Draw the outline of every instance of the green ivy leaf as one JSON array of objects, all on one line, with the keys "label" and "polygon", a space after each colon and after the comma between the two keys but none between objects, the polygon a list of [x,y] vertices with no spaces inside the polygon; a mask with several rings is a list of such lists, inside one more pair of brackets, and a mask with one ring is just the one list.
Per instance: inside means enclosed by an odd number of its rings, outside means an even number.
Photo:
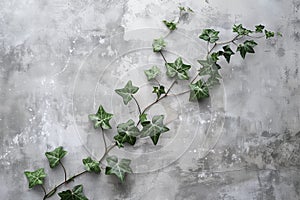
[{"label": "green ivy leaf", "polygon": [[161,85],[159,87],[155,86],[153,86],[153,89],[152,93],[156,93],[157,95],[157,99],[159,99],[161,95],[167,93],[165,91],[165,87]]},{"label": "green ivy leaf", "polygon": [[176,27],[177,24],[172,21],[170,22],[166,20],[163,20],[163,22],[169,30],[173,31],[174,30],[178,27]]},{"label": "green ivy leaf", "polygon": [[255,32],[260,33],[262,33],[265,27],[265,26],[260,24],[260,25],[255,26],[256,29]]},{"label": "green ivy leaf", "polygon": [[110,175],[114,174],[115,175],[123,182],[125,178],[126,173],[132,173],[132,169],[130,167],[131,160],[127,159],[123,159],[119,160],[116,156],[110,156],[106,158],[107,164],[107,165],[105,173],[106,175]]},{"label": "green ivy leaf", "polygon": [[229,45],[224,46],[222,47],[224,51],[222,51],[222,54],[225,58],[228,63],[230,63],[230,60],[231,56],[235,54],[231,49]]},{"label": "green ivy leaf", "polygon": [[90,172],[99,173],[101,172],[100,165],[99,167],[99,162],[95,160],[94,160],[90,157],[87,158],[82,160],[83,163],[85,167],[86,171]]},{"label": "green ivy leaf", "polygon": [[275,33],[271,31],[265,30],[265,33],[266,39],[271,38],[275,36]]},{"label": "green ivy leaf", "polygon": [[147,120],[147,114],[144,113],[140,115],[139,118],[142,126],[144,126],[151,123],[151,122]]},{"label": "green ivy leaf", "polygon": [[198,61],[202,66],[203,67],[198,70],[199,77],[200,76],[210,75],[210,76],[218,71],[221,67],[216,62],[213,58],[208,57],[206,60],[198,60]]},{"label": "green ivy leaf", "polygon": [[84,195],[83,191],[83,187],[82,185],[79,185],[75,186],[72,190],[68,190],[58,193],[58,194],[61,199],[62,200],[88,200],[88,198]]},{"label": "green ivy leaf", "polygon": [[251,40],[246,40],[244,43],[239,45],[237,49],[237,51],[240,51],[240,54],[243,59],[245,59],[246,53],[255,53],[254,48],[257,44],[255,41]]},{"label": "green ivy leaf", "polygon": [[124,146],[124,143],[129,143],[130,145],[134,145],[136,141],[136,137],[138,136],[140,132],[139,130],[135,125],[134,121],[131,119],[125,123],[119,124],[117,127],[118,135],[117,135],[113,138],[115,139],[117,144],[120,148]]},{"label": "green ivy leaf", "polygon": [[104,109],[102,105],[100,105],[98,110],[96,114],[91,114],[89,115],[89,119],[94,122],[94,128],[98,128],[100,127],[104,129],[111,129],[111,127],[109,123],[110,120],[113,116],[113,114],[107,113]]},{"label": "green ivy leaf", "polygon": [[212,58],[209,57],[205,60],[198,60],[198,61],[203,67],[198,70],[199,72],[199,76],[203,76],[208,75],[209,77],[206,83],[206,84],[209,88],[214,86],[218,84],[219,84],[219,79],[221,79],[221,77],[218,70],[221,68]]},{"label": "green ivy leaf", "polygon": [[214,52],[210,55],[211,59],[215,62],[216,62],[220,59],[218,57],[221,55],[223,55],[223,52],[221,51],[217,52]]},{"label": "green ivy leaf", "polygon": [[123,99],[124,104],[127,105],[132,99],[132,95],[136,93],[139,89],[138,87],[132,85],[132,81],[130,81],[132,80],[128,81],[124,88],[120,89],[116,89],[115,92],[120,95]]},{"label": "green ivy leaf", "polygon": [[158,52],[162,50],[163,50],[164,47],[166,47],[166,43],[162,37],[161,37],[157,39],[154,39],[153,44],[152,43],[153,50],[154,52]]},{"label": "green ivy leaf", "polygon": [[191,67],[191,65],[187,65],[182,62],[182,58],[180,57],[176,59],[174,63],[166,63],[167,73],[168,76],[172,78],[173,77],[177,76],[179,80],[180,79],[183,80],[187,80],[189,79],[188,72],[187,72]]},{"label": "green ivy leaf", "polygon": [[248,29],[244,28],[242,24],[236,25],[236,23],[233,27],[233,32],[236,32],[237,34],[242,36],[243,35],[250,35],[248,34],[254,32]]},{"label": "green ivy leaf", "polygon": [[150,137],[157,136],[159,134],[169,131],[169,127],[168,129],[163,123],[164,117],[164,115],[157,115],[152,118],[152,123],[150,123],[143,127],[142,131],[141,132],[141,137],[145,137],[150,136]]},{"label": "green ivy leaf", "polygon": [[50,168],[53,168],[59,165],[60,160],[67,154],[67,151],[63,150],[63,147],[59,146],[61,147],[59,147],[54,150],[50,152],[46,152],[45,155],[47,158],[49,162]]},{"label": "green ivy leaf", "polygon": [[46,177],[46,173],[44,172],[44,168],[41,168],[37,170],[32,172],[28,171],[25,171],[24,173],[29,183],[29,188],[32,188],[37,185],[42,185],[45,177]]},{"label": "green ivy leaf", "polygon": [[204,98],[208,98],[209,96],[209,89],[205,82],[203,82],[200,80],[199,79],[196,83],[192,84],[190,84],[190,96],[189,100],[192,101],[199,100]]},{"label": "green ivy leaf", "polygon": [[199,37],[201,39],[207,41],[211,43],[215,43],[219,38],[218,33],[219,35],[219,31],[213,30],[215,29],[204,29]]},{"label": "green ivy leaf", "polygon": [[148,81],[155,79],[160,73],[160,69],[156,66],[154,66],[148,70],[145,70],[144,72],[147,77]]}]

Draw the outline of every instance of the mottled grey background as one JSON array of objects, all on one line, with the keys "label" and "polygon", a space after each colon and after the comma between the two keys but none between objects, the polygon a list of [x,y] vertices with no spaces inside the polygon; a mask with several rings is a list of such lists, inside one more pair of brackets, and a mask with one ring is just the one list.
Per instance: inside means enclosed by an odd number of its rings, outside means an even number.
[{"label": "mottled grey background", "polygon": [[[87,156],[100,156],[103,151],[100,134],[93,129],[87,118],[87,114],[94,112],[99,103],[104,104],[110,112],[114,111],[117,117],[112,123],[116,125],[126,118],[120,113],[127,112],[134,117],[134,103],[125,108],[112,91],[127,82],[130,78],[138,85],[148,88],[142,70],[154,64],[162,64],[161,58],[153,54],[150,50],[152,38],[168,33],[160,20],[177,17],[179,3],[192,8],[196,12],[185,17],[175,34],[167,38],[168,48],[167,57],[171,61],[179,54],[189,63],[198,68],[196,61],[204,55],[203,44],[197,37],[203,28],[214,28],[221,31],[222,41],[232,37],[231,28],[234,23],[242,23],[249,28],[260,23],[267,25],[269,29],[282,32],[284,37],[260,41],[255,55],[249,55],[245,60],[235,57],[230,65],[222,62],[223,84],[212,93],[212,99],[199,105],[188,103],[185,98],[169,100],[153,110],[151,115],[163,110],[173,131],[165,134],[156,148],[144,139],[137,147],[111,152],[122,157],[132,157],[135,174],[129,175],[123,185],[113,177],[85,175],[69,185],[84,184],[84,191],[89,199],[142,199],[237,200],[300,200],[300,122],[299,52],[300,48],[300,0],[255,0],[251,1],[231,0],[186,1],[164,0],[143,1],[137,0],[64,0],[41,1],[37,0],[0,0],[0,96],[1,100],[0,111],[0,167],[1,199],[13,200],[20,199],[41,199],[42,191],[38,188],[29,191],[23,171],[44,167],[49,176],[45,181],[47,189],[61,181],[62,169],[50,170],[44,153],[62,144],[69,153],[63,160],[71,175],[82,170],[81,159]],[[146,101],[145,96],[139,95],[138,99]],[[114,135],[113,131],[107,135],[109,140]],[[60,199],[56,195],[51,199]]]}]

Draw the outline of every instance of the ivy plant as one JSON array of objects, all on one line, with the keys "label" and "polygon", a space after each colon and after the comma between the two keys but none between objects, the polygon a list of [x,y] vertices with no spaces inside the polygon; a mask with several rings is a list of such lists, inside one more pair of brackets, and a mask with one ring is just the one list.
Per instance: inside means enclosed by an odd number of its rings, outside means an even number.
[{"label": "ivy plant", "polygon": [[[104,135],[107,129],[113,129],[109,121],[115,116],[104,109],[104,105],[99,105],[97,112],[94,114],[89,114],[88,118],[93,124],[94,128],[98,130],[102,136],[104,144],[105,150],[100,159],[88,157],[82,159],[82,171],[72,176],[68,176],[67,171],[63,163],[63,158],[67,155],[67,151],[61,146],[45,153],[51,169],[61,166],[64,172],[64,179],[49,190],[44,186],[44,180],[47,176],[43,167],[33,171],[25,171],[24,173],[28,181],[29,188],[37,187],[41,187],[44,193],[43,199],[47,199],[57,193],[60,199],[63,200],[88,200],[88,198],[83,192],[83,186],[78,184],[74,188],[56,193],[62,186],[85,174],[89,174],[98,175],[102,174],[115,176],[123,183],[127,175],[133,172],[130,165],[132,161],[126,158],[120,158],[116,155],[110,155],[110,151],[115,148],[125,148],[129,145],[133,147],[140,138],[149,138],[154,145],[158,145],[161,134],[166,134],[171,130],[164,124],[165,115],[156,115],[148,120],[148,112],[153,106],[169,96],[171,90],[177,83],[186,84],[189,90],[176,95],[189,93],[189,101],[198,101],[210,97],[210,89],[219,84],[222,77],[219,70],[222,68],[219,61],[223,58],[229,65],[233,56],[240,55],[243,60],[249,55],[255,53],[254,49],[258,45],[256,39],[265,38],[267,39],[275,37],[275,33],[266,29],[264,25],[260,24],[256,25],[253,29],[246,28],[241,24],[236,24],[232,26],[233,39],[226,41],[220,41],[219,31],[212,28],[207,28],[202,30],[199,35],[199,39],[204,41],[207,46],[207,53],[205,57],[198,60],[199,66],[193,66],[187,63],[179,56],[174,62],[168,62],[164,52],[167,47],[166,37],[160,37],[153,40],[152,46],[153,52],[161,56],[163,63],[165,67],[166,75],[172,82],[169,87],[162,85],[157,79],[158,76],[162,76],[163,69],[157,66],[152,66],[151,68],[144,71],[145,77],[153,87],[152,93],[157,96],[154,101],[142,108],[138,100],[135,96],[139,91],[139,87],[134,85],[131,80],[127,80],[127,82],[123,88],[115,89],[116,94],[121,97],[125,106],[131,103],[136,104],[138,113],[137,120],[127,118],[127,122],[121,122],[114,128],[116,135],[114,135],[112,144],[108,144]],[[179,28],[179,23],[183,15],[193,13],[192,8],[179,6],[179,17],[170,21],[164,20],[162,21],[168,31],[172,32]],[[190,80],[190,68],[196,68],[197,73],[193,75],[194,79]],[[278,31],[277,36],[283,36]]]}]

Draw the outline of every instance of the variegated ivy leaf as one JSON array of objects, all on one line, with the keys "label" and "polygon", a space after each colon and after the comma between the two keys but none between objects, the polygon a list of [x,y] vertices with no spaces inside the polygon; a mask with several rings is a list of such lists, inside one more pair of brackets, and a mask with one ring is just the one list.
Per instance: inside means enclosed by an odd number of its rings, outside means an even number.
[{"label": "variegated ivy leaf", "polygon": [[171,78],[176,76],[181,80],[189,80],[188,71],[191,67],[191,65],[184,64],[181,57],[178,57],[175,61],[174,63],[166,63],[167,72],[167,76],[171,77]]},{"label": "variegated ivy leaf", "polygon": [[217,31],[213,29],[204,29],[199,37],[201,39],[209,42],[210,43],[215,43],[219,38],[218,33],[219,35],[219,31]]},{"label": "variegated ivy leaf", "polygon": [[131,119],[125,123],[119,124],[117,127],[118,135],[117,135],[113,138],[115,139],[117,144],[119,147],[123,147],[124,145],[124,143],[129,143],[130,145],[134,145],[136,141],[136,137],[138,136],[140,132],[138,128],[135,125],[134,121]]},{"label": "variegated ivy leaf", "polygon": [[166,20],[163,20],[163,22],[169,30],[173,31],[174,30],[178,27],[176,27],[177,24],[176,23],[172,21],[170,22]]},{"label": "variegated ivy leaf", "polygon": [[204,98],[208,98],[209,96],[209,89],[205,82],[203,82],[200,80],[199,79],[196,83],[192,84],[190,84],[190,96],[189,100],[192,101],[199,100]]},{"label": "variegated ivy leaf", "polygon": [[61,200],[88,200],[88,198],[84,195],[83,191],[83,187],[82,185],[79,185],[75,186],[72,190],[68,190],[58,193],[58,194]]},{"label": "variegated ivy leaf", "polygon": [[223,55],[228,63],[230,63],[230,60],[231,56],[235,54],[231,49],[229,45],[224,46],[222,47],[223,49],[223,51],[219,51],[219,55]]},{"label": "variegated ivy leaf", "polygon": [[164,47],[166,47],[166,43],[162,37],[161,37],[157,39],[154,39],[152,44],[153,50],[154,52],[158,52],[162,50],[163,50]]},{"label": "variegated ivy leaf", "polygon": [[232,29],[233,29],[233,32],[237,33],[239,36],[248,35],[253,32],[254,31],[252,31],[248,29],[244,28],[242,24],[237,25],[235,24]]},{"label": "variegated ivy leaf", "polygon": [[113,116],[113,114],[107,113],[104,109],[102,105],[100,105],[96,114],[91,114],[89,115],[89,119],[94,122],[94,128],[98,128],[100,127],[104,129],[111,129],[111,127],[109,123],[110,120]]},{"label": "variegated ivy leaf", "polygon": [[99,173],[101,172],[100,165],[99,167],[99,162],[95,160],[94,160],[90,157],[87,158],[82,160],[83,163],[85,167],[86,171],[90,172]]},{"label": "variegated ivy leaf", "polygon": [[29,188],[32,188],[37,185],[42,185],[45,177],[46,177],[46,173],[44,172],[44,168],[41,168],[37,170],[32,172],[28,171],[25,171],[24,173],[27,179],[29,184]]},{"label": "variegated ivy leaf", "polygon": [[266,39],[271,38],[275,36],[275,33],[271,31],[265,30],[265,33]]},{"label": "variegated ivy leaf", "polygon": [[127,105],[132,99],[133,98],[132,95],[136,93],[139,89],[138,87],[132,85],[132,81],[130,81],[132,80],[128,81],[124,88],[118,89],[115,90],[116,93],[120,95],[123,99],[124,104]]},{"label": "variegated ivy leaf", "polygon": [[160,134],[166,132],[170,129],[163,124],[164,116],[165,115],[157,115],[152,118],[152,123],[149,123],[144,126],[141,132],[141,137],[147,137],[147,136],[151,137],[152,140],[155,145],[157,144]]},{"label": "variegated ivy leaf", "polygon": [[127,159],[119,159],[115,156],[110,156],[106,158],[107,164],[107,166],[105,172],[106,175],[115,175],[123,182],[127,173],[132,173],[132,169],[130,167],[131,160]]},{"label": "variegated ivy leaf", "polygon": [[219,84],[219,79],[221,79],[221,77],[218,70],[221,68],[212,58],[209,57],[205,60],[198,60],[198,61],[203,67],[199,69],[199,76],[203,76],[207,75],[209,76],[207,81],[206,84],[209,88],[214,86],[215,85]]},{"label": "variegated ivy leaf", "polygon": [[154,66],[148,70],[145,70],[144,72],[147,77],[148,81],[155,79],[160,73],[160,69],[156,66]]},{"label": "variegated ivy leaf", "polygon": [[162,94],[166,94],[165,89],[165,87],[161,85],[159,87],[157,86],[153,86],[153,90],[152,93],[156,93],[157,95],[157,99],[159,99]]},{"label": "variegated ivy leaf", "polygon": [[260,24],[260,25],[255,26],[256,30],[255,28],[255,32],[260,33],[262,33],[265,27],[265,26]]},{"label": "variegated ivy leaf", "polygon": [[63,150],[63,146],[62,148],[61,146],[57,148],[50,152],[46,152],[45,155],[47,158],[49,162],[50,168],[53,168],[59,165],[60,160],[67,154],[67,151]]}]

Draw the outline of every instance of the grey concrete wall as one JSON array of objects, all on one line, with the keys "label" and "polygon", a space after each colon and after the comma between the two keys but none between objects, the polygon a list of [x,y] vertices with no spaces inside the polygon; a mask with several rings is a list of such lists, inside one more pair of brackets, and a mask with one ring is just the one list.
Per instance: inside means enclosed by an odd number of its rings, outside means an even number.
[{"label": "grey concrete wall", "polygon": [[[124,185],[113,177],[86,175],[69,184],[65,189],[76,184],[83,184],[85,193],[89,199],[141,199],[238,200],[300,200],[300,131],[299,114],[300,91],[299,82],[300,0],[255,0],[251,1],[229,0],[185,1],[179,2],[191,8],[196,12],[187,16],[174,34],[167,36],[167,59],[173,61],[177,55],[182,56],[186,62],[193,65],[194,71],[198,67],[197,60],[205,55],[205,44],[196,38],[203,28],[214,28],[221,31],[222,41],[232,37],[231,28],[234,23],[242,23],[249,28],[261,23],[266,25],[269,29],[282,32],[283,38],[260,40],[255,55],[249,55],[245,60],[235,57],[230,65],[222,62],[223,84],[212,91],[211,99],[200,103],[188,103],[188,95],[166,100],[151,110],[150,115],[162,112],[167,115],[167,121],[171,131],[163,135],[159,144],[155,148],[149,140],[140,140],[135,147],[114,150],[111,154],[131,158],[134,174],[128,176]],[[144,107],[154,96],[144,95],[150,88],[142,71],[154,64],[163,66],[163,60],[151,51],[152,39],[168,32],[160,20],[171,19],[177,15],[178,0],[156,0],[150,1],[128,0],[124,1],[110,0],[95,1],[91,0],[40,1],[36,0],[0,0],[0,99],[0,167],[1,199],[11,200],[22,199],[42,199],[40,187],[29,191],[23,171],[44,167],[48,175],[44,183],[48,189],[62,180],[63,175],[61,169],[51,170],[43,153],[61,145],[70,153],[63,160],[70,175],[82,170],[81,159],[90,156],[99,158],[103,152],[103,145],[99,131],[95,131],[86,116],[96,111],[98,105],[102,104],[117,116],[112,121],[113,126],[126,120],[124,113],[135,119],[137,112],[133,103],[126,107],[113,90],[120,87],[130,79],[137,85],[142,85],[138,98]],[[107,139],[111,141],[116,129],[107,133]],[[173,93],[182,90],[185,86],[177,86]],[[162,78],[162,82],[168,85],[170,81]],[[56,196],[50,199],[60,199]]]}]

